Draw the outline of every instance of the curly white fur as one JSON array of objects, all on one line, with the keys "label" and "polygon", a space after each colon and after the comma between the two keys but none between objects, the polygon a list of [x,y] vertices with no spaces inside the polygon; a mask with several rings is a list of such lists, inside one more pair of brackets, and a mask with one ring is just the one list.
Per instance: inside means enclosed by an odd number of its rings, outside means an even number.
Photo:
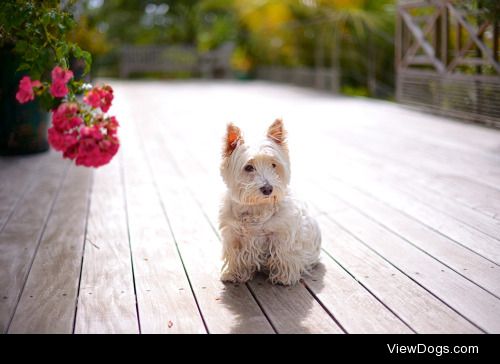
[{"label": "curly white fur", "polygon": [[[309,272],[319,259],[321,236],[317,222],[309,215],[305,206],[291,196],[288,186],[290,179],[290,164],[283,122],[278,118],[269,128],[266,138],[256,145],[251,146],[246,144],[239,128],[232,124],[228,125],[224,141],[223,158],[221,169],[221,174],[228,188],[219,216],[220,229],[223,242],[223,257],[224,263],[222,281],[245,282],[251,279],[256,271],[268,273],[271,282],[287,285],[297,284],[303,274]],[[271,186],[272,192],[268,193]]]}]

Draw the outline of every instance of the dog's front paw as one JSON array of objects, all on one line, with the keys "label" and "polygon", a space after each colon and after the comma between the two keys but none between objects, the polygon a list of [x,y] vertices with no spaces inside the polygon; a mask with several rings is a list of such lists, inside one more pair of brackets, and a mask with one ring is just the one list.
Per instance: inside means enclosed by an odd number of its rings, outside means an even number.
[{"label": "dog's front paw", "polygon": [[240,272],[226,271],[222,273],[221,277],[221,281],[223,282],[240,283],[244,283],[248,281],[252,278],[253,275],[249,272]]},{"label": "dog's front paw", "polygon": [[299,269],[291,269],[291,267],[286,267],[281,264],[277,264],[272,266],[269,273],[269,281],[273,284],[279,284],[283,285],[288,286],[294,285],[300,281],[303,272]]},{"label": "dog's front paw", "polygon": [[300,275],[291,277],[282,275],[283,276],[271,276],[269,277],[269,281],[273,284],[275,284],[287,286],[291,286],[296,284],[300,281],[301,277]]}]

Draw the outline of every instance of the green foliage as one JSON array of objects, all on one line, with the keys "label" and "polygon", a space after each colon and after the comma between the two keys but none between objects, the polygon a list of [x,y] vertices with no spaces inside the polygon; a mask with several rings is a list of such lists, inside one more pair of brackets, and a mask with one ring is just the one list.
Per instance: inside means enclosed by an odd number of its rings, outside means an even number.
[{"label": "green foliage", "polygon": [[238,73],[251,74],[253,68],[265,65],[276,65],[292,67],[340,66],[343,84],[355,89],[368,89],[368,75],[377,79],[377,90],[370,89],[371,94],[379,93],[381,86],[386,90],[384,96],[390,96],[393,86],[395,0],[106,0],[96,7],[88,0],[85,13],[90,25],[104,30],[106,38],[113,47],[111,54],[106,56],[110,63],[119,58],[118,51],[123,44],[188,44],[197,47],[200,52],[210,51],[229,41],[234,42],[236,46],[231,63]]},{"label": "green foliage", "polygon": [[341,91],[342,93],[348,96],[359,97],[365,97],[370,96],[368,89],[365,87],[355,87],[348,85],[343,85]]},{"label": "green foliage", "polygon": [[[0,5],[0,46],[14,46],[14,52],[23,60],[17,71],[27,72],[34,79],[46,79],[50,71],[56,64],[68,69],[71,57],[85,60],[84,74],[89,72],[92,60],[89,52],[83,50],[76,44],[67,40],[68,33],[75,27],[75,21],[72,14],[67,7],[63,8],[59,0],[45,0],[41,1],[25,0],[1,0]],[[70,1],[68,6],[72,6]]]},{"label": "green foliage", "polygon": [[457,5],[462,8],[466,10],[468,14],[472,14],[485,19],[498,22],[500,21],[500,0],[457,0]]}]

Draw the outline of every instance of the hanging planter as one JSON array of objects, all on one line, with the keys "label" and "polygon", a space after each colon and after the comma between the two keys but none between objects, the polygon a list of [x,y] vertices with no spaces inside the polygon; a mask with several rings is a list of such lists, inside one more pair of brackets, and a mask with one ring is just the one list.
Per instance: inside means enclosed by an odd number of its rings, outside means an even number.
[{"label": "hanging planter", "polygon": [[6,155],[25,154],[43,152],[48,150],[49,146],[47,138],[47,133],[49,122],[49,113],[43,109],[38,101],[25,104],[19,104],[16,100],[16,93],[18,89],[19,82],[22,76],[17,70],[21,62],[19,57],[15,56],[12,50],[12,46],[4,46],[0,51],[0,155]]}]

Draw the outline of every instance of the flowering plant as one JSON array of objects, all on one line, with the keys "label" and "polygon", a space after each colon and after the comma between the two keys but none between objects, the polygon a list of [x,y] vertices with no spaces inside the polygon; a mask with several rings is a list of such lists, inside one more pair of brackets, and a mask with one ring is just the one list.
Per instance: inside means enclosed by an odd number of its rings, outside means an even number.
[{"label": "flowering plant", "polygon": [[91,167],[99,167],[109,162],[118,151],[119,141],[117,134],[118,124],[116,118],[105,114],[110,108],[113,98],[113,90],[109,85],[93,86],[75,78],[69,66],[71,59],[82,59],[85,63],[84,75],[90,71],[91,56],[77,45],[66,40],[66,36],[75,24],[72,13],[60,4],[71,5],[71,1],[62,2],[58,0],[35,1],[31,0],[3,0],[0,4],[0,43],[14,43],[14,52],[20,56],[22,60],[18,70],[29,73],[20,80],[16,98],[19,103],[26,103],[38,98],[42,106],[52,112],[52,125],[48,131],[48,142],[54,149],[63,153],[63,157],[74,160],[76,164]]},{"label": "flowering plant", "polygon": [[86,85],[82,85],[84,92],[83,102],[78,99],[74,92],[69,92],[74,87],[68,87],[73,77],[73,71],[56,66],[51,73],[51,83],[32,80],[29,76],[25,76],[21,79],[16,97],[18,102],[25,103],[35,99],[35,95],[44,95],[48,94],[55,99],[58,105],[52,109],[52,125],[48,131],[48,141],[55,150],[63,152],[63,157],[75,160],[76,165],[81,165],[89,167],[98,167],[108,163],[117,152],[119,147],[119,140],[117,136],[118,122],[114,116],[107,116],[103,114],[109,110],[113,97],[113,90],[109,85],[90,87]]}]

